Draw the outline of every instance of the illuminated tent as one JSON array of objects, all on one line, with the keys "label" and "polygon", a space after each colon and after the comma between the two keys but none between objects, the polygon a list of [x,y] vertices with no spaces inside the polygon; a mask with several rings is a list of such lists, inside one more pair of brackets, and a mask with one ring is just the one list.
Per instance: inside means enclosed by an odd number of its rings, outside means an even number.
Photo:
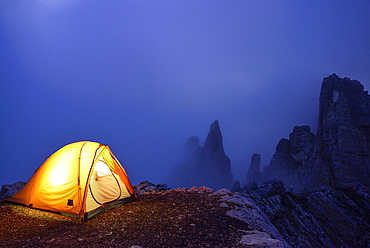
[{"label": "illuminated tent", "polygon": [[26,185],[17,193],[13,196],[7,199],[8,201],[20,203],[30,207],[62,213],[75,217],[79,217],[84,221],[99,213],[103,212],[119,205],[135,200],[137,197],[125,171],[108,146],[103,144],[87,141],[81,141],[64,146],[53,154],[37,169],[32,177]]}]

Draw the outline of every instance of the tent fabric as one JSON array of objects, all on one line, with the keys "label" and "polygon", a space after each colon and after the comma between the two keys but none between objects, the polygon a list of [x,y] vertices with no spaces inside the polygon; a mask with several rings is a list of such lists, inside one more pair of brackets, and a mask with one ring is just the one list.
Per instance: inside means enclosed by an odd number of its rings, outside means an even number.
[{"label": "tent fabric", "polygon": [[108,146],[100,143],[88,141],[81,141],[66,145],[53,154],[36,170],[34,174],[25,186],[17,193],[6,200],[19,203],[30,207],[78,216],[85,220],[94,215],[91,213],[98,213],[97,209],[103,208],[107,205],[114,206],[135,200],[137,197],[126,173],[118,160],[113,154]]}]

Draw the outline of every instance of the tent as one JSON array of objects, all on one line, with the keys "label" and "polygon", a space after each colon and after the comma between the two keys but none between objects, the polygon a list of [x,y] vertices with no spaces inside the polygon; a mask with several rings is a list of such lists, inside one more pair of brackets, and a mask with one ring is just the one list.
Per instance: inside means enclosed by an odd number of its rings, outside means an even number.
[{"label": "tent", "polygon": [[89,141],[82,141],[69,144],[63,147],[50,156],[35,172],[34,174],[24,187],[18,193],[5,200],[22,204],[34,208],[56,212],[79,218],[84,221],[99,213],[103,212],[119,205],[129,202],[134,201],[137,197],[126,173],[120,163],[107,145]]}]

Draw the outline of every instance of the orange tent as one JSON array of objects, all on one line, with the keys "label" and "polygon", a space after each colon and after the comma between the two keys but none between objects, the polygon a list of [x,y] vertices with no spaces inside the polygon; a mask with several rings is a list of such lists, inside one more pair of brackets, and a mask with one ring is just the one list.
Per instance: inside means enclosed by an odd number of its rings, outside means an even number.
[{"label": "orange tent", "polygon": [[137,197],[126,173],[120,163],[107,145],[89,141],[82,141],[69,144],[63,147],[50,156],[35,172],[33,176],[21,190],[13,196],[7,199],[8,201],[20,203],[30,207],[62,213],[75,217],[79,217],[84,221],[97,214],[122,204],[135,200]]}]

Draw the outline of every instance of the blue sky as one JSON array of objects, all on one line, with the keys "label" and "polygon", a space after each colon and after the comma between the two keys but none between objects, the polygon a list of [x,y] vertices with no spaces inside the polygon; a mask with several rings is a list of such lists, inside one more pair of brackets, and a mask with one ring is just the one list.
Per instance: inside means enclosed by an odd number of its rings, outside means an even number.
[{"label": "blue sky", "polygon": [[31,0],[27,1],[1,1],[0,6],[0,97],[1,161],[0,185],[20,180],[27,181],[48,156],[64,145],[79,140],[92,140],[108,144],[126,169],[134,185],[146,179],[157,183],[164,182],[172,166],[180,161],[182,146],[191,135],[198,136],[203,143],[211,123],[217,119],[220,124],[226,153],[230,158],[235,179],[243,181],[253,152],[262,154],[262,165],[268,164],[279,138],[287,138],[295,125],[309,125],[316,132],[319,93],[322,79],[332,73],[359,80],[368,91],[370,84],[370,2],[366,1],[141,1],[112,1]]}]

